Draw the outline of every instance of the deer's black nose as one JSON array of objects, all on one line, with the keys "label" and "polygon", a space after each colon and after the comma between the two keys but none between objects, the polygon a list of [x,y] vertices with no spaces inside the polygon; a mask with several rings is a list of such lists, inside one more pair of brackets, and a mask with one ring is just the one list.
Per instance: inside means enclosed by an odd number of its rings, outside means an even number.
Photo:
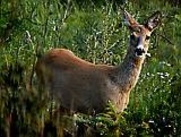
[{"label": "deer's black nose", "polygon": [[135,52],[137,56],[142,56],[143,54],[144,52],[145,54],[145,50],[141,48],[137,48],[136,47]]}]

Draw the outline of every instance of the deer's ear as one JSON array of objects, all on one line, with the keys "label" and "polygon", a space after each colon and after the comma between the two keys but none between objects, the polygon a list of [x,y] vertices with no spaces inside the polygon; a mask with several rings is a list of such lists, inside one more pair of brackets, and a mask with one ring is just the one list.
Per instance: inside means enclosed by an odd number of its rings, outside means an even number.
[{"label": "deer's ear", "polygon": [[124,21],[127,26],[131,27],[135,25],[138,25],[138,23],[125,9],[124,11],[124,15],[123,13],[124,17]]},{"label": "deer's ear", "polygon": [[156,12],[148,18],[147,22],[145,24],[146,29],[147,28],[151,31],[152,31],[161,23],[161,19],[162,15],[160,11],[158,11]]}]

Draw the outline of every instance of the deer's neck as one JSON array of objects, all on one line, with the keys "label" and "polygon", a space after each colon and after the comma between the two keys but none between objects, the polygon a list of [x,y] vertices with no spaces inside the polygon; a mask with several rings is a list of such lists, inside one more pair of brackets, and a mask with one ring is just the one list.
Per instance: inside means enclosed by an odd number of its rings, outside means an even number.
[{"label": "deer's neck", "polygon": [[117,78],[119,85],[120,85],[123,92],[129,92],[136,84],[138,80],[142,66],[143,63],[145,58],[144,56],[142,57],[137,57],[132,54],[131,55],[131,51],[128,51],[126,56],[125,57],[123,61],[117,68],[118,80]]}]

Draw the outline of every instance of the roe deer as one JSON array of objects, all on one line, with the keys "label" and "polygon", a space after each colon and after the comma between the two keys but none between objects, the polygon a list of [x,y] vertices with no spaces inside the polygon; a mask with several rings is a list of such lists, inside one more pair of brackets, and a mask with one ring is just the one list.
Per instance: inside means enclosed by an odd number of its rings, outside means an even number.
[{"label": "roe deer", "polygon": [[159,12],[154,13],[147,21],[144,25],[140,25],[127,11],[124,11],[124,18],[131,32],[130,36],[130,40],[126,55],[123,61],[120,65],[116,66],[100,65],[96,65],[81,59],[73,54],[71,51],[64,49],[52,49],[38,60],[36,66],[36,70],[37,76],[42,84],[46,87],[50,94],[60,101],[62,107],[69,110],[74,111],[85,113],[99,113],[103,111],[110,100],[115,107],[116,112],[122,112],[127,106],[129,99],[130,92],[137,82],[140,74],[141,68],[147,54],[148,48],[149,39],[151,34],[156,27],[160,24],[161,18],[161,13]]}]

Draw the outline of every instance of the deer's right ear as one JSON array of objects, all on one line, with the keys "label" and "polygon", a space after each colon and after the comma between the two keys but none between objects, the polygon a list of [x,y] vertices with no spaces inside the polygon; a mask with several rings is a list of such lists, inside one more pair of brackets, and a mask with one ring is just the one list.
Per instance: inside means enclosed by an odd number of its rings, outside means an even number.
[{"label": "deer's right ear", "polygon": [[149,17],[145,25],[145,27],[149,29],[151,31],[152,31],[161,23],[161,19],[162,15],[160,11],[158,11],[153,14],[153,15]]},{"label": "deer's right ear", "polygon": [[124,15],[123,13],[124,19],[124,21],[127,26],[131,27],[135,25],[138,25],[138,23],[125,9],[124,11]]}]

